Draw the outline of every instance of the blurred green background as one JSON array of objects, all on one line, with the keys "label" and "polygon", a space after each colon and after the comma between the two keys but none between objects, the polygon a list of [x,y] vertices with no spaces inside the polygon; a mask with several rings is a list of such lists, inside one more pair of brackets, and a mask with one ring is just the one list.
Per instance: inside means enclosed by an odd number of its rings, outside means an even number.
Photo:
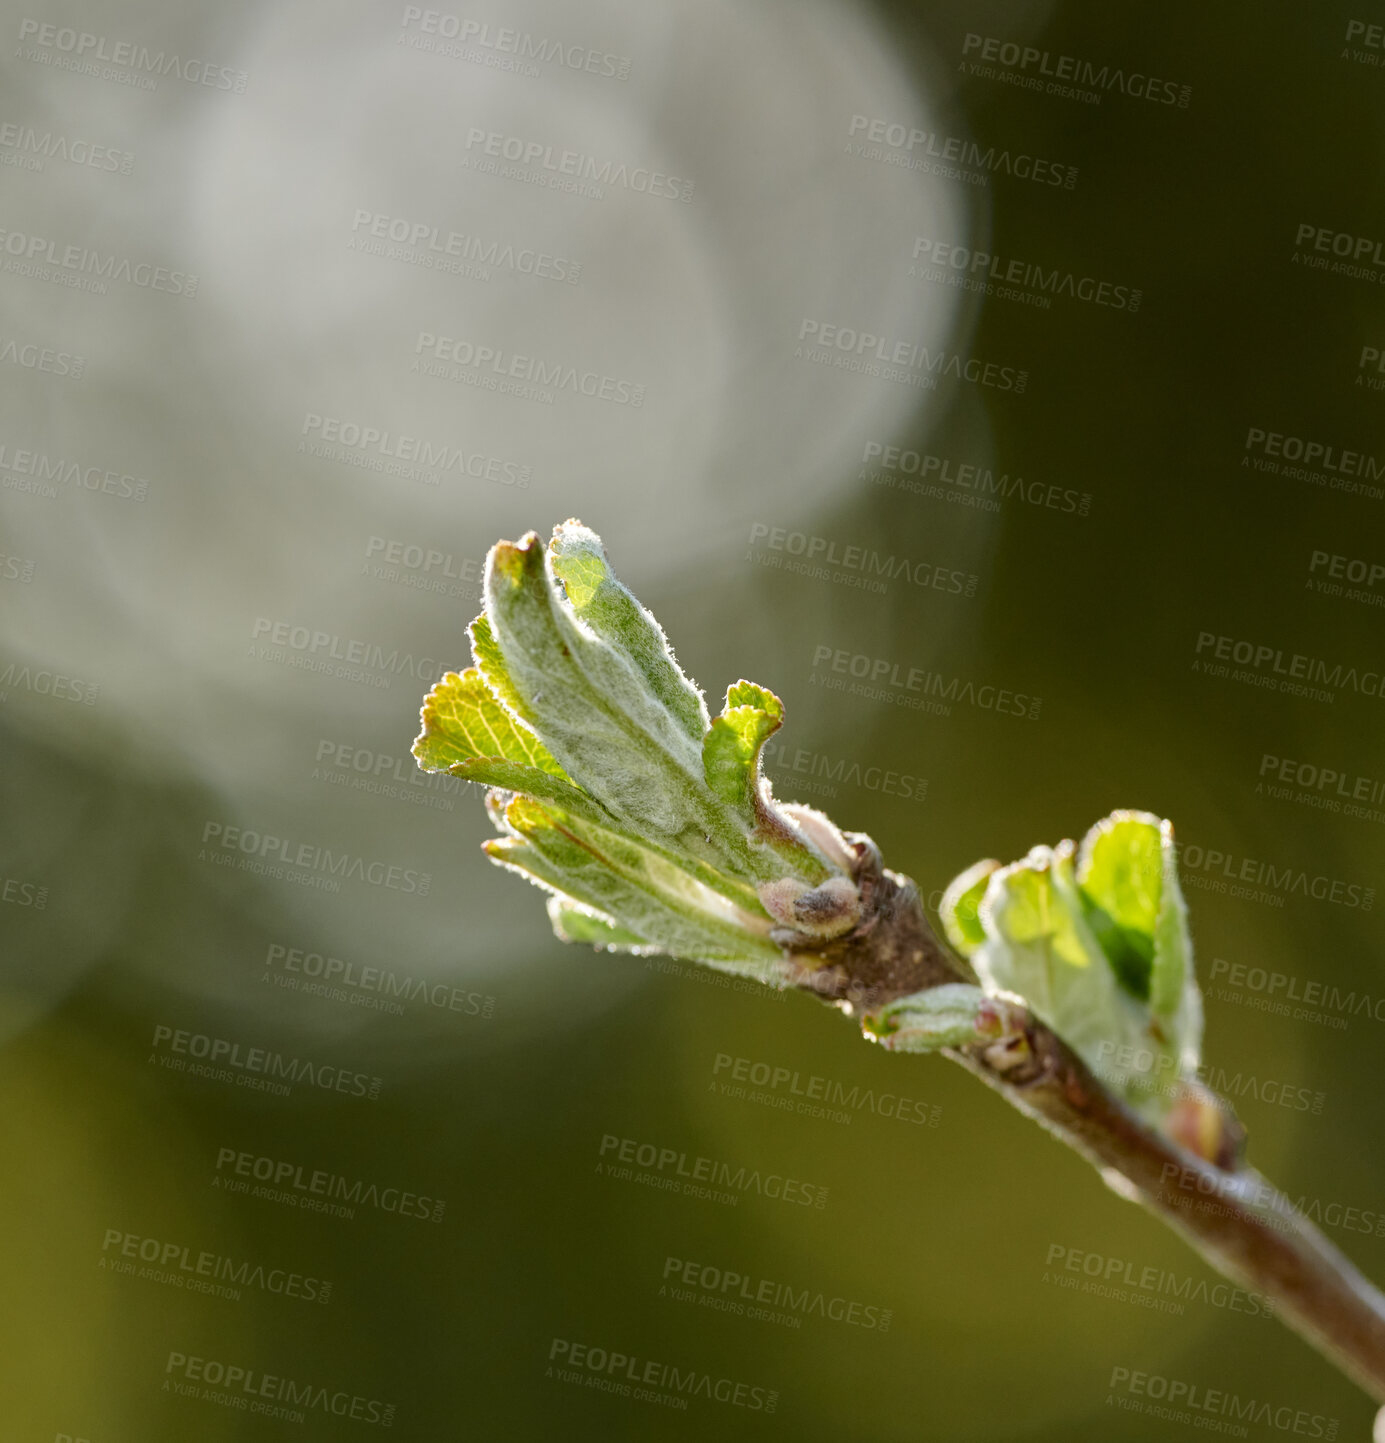
[{"label": "blurred green background", "polygon": [[[1171,816],[1190,859],[1188,894],[1207,1001],[1206,1061],[1225,1073],[1259,1169],[1325,1214],[1328,1234],[1370,1275],[1385,1280],[1385,1155],[1379,1145],[1380,1016],[1339,1001],[1306,1018],[1267,1013],[1241,965],[1379,1000],[1384,820],[1324,806],[1317,773],[1385,779],[1379,698],[1345,684],[1314,700],[1195,670],[1204,632],[1368,671],[1385,666],[1384,585],[1327,595],[1314,553],[1385,563],[1385,500],[1243,466],[1251,427],[1385,459],[1384,397],[1362,352],[1385,344],[1376,280],[1304,267],[1299,226],[1385,239],[1380,177],[1385,50],[1347,41],[1351,7],[1044,4],[606,4],[446,11],[493,28],[472,59],[418,47],[448,26],[367,6],[14,11],[5,120],[133,156],[129,175],[5,140],[6,262],[37,237],[200,274],[195,299],[112,280],[104,296],[6,266],[4,339],[84,358],[76,377],[15,358],[4,366],[3,801],[7,824],[0,1069],[4,1277],[0,1364],[5,1439],[143,1443],[369,1436],[387,1404],[398,1438],[1141,1439],[1184,1435],[1195,1423],[1121,1406],[1120,1368],[1336,1420],[1335,1437],[1367,1437],[1370,1402],[1276,1321],[1189,1295],[1179,1312],[1148,1305],[1217,1279],[1175,1236],[952,1065],[879,1053],[819,1003],[718,987],[692,968],[587,952],[552,939],[538,893],[485,863],[480,795],[414,785],[407,752],[428,680],[465,659],[477,564],[494,538],[582,516],[712,699],[746,675],[786,700],[775,787],[874,837],[889,864],[932,892],[980,855],[1010,859],[1126,805]],[[548,402],[416,371],[419,333],[461,337],[648,385],[639,410],[563,392]],[[578,257],[571,287],[500,267],[484,282],[349,248],[363,211]],[[695,177],[687,206],[614,185],[598,200],[475,169],[471,127]],[[919,235],[1142,291],[1139,310],[971,294],[908,274]],[[929,391],[796,355],[807,318],[1029,372],[1024,394],[945,378]],[[823,646],[1043,698],[1035,720],[962,705],[940,717],[824,688]],[[745,1193],[731,1206],[604,1173],[603,1138],[628,1139],[826,1188],[821,1209]],[[697,1395],[684,1410],[567,1381],[551,1364],[556,1339],[778,1393],[774,1412]],[[323,457],[314,415],[380,427],[534,467],[524,488],[446,471],[434,485],[363,468],[364,447]],[[286,1097],[164,1066],[174,1029],[379,1079],[377,1098],[297,1083]],[[848,151],[874,120],[1077,167],[1072,190],[976,168],[962,181]],[[344,1218],[222,1188],[241,1153],[446,1203],[435,1221],[364,1204]],[[244,92],[164,74],[155,89],[69,69],[29,22],[145,45],[247,74]],[[857,1105],[842,1122],[725,1095],[723,1056],[911,1099],[919,1125]],[[180,1356],[294,1380],[372,1411],[354,1420],[311,1405],[297,1423],[177,1391]],[[1012,495],[990,509],[908,489],[871,442],[1087,496],[1081,512]],[[965,72],[970,34],[1122,72],[1095,104]],[[789,532],[977,577],[974,594],[793,573]],[[245,870],[219,826],[431,876],[428,888]],[[230,1298],[137,1272],[151,1238],[167,1273],[202,1253],[332,1284],[324,1303],[247,1282]],[[277,623],[415,656],[357,682],[266,658]],[[368,987],[323,997],[283,985],[290,948],[442,991],[386,1011]],[[710,1268],[824,1300],[766,1318],[708,1305]],[[498,67],[501,27],[584,50],[531,76]],[[24,489],[24,448],[82,468],[48,495]],[[1083,1264],[1125,1278],[1153,1267],[1173,1290],[1082,1291]],[[1188,87],[1186,108],[1125,93],[1136,73]],[[389,546],[436,548],[448,562],[372,573]],[[908,798],[851,778],[872,764],[927,783]],[[833,1298],[890,1318],[888,1330],[822,1316]],[[143,502],[89,478],[109,471],[150,481]],[[628,80],[580,68],[585,54],[630,59]]]}]

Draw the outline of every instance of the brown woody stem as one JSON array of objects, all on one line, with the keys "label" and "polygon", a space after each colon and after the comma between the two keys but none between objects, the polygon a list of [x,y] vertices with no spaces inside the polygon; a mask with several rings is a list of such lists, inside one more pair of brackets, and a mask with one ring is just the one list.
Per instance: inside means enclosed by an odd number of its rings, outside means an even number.
[{"label": "brown woody stem", "polygon": [[[1118,1192],[1138,1201],[1184,1236],[1212,1266],[1240,1285],[1265,1297],[1280,1317],[1377,1400],[1385,1404],[1385,1296],[1257,1171],[1236,1163],[1224,1168],[1202,1160],[1144,1121],[1106,1087],[1060,1037],[1026,1009],[1010,1008],[1006,1035],[945,1051],[1095,1165]],[[854,836],[866,917],[854,931],[819,951],[797,953],[790,958],[793,982],[858,1015],[901,997],[949,982],[976,982],[971,970],[937,939],[927,923],[914,883],[882,868],[869,840]]]}]

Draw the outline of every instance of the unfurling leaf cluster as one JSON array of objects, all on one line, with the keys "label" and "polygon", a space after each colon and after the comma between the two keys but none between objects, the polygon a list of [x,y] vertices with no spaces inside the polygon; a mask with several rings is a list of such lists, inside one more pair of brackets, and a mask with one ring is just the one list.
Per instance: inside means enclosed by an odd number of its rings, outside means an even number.
[{"label": "unfurling leaf cluster", "polygon": [[473,666],[443,677],[426,697],[414,755],[425,770],[446,772],[488,786],[488,809],[501,835],[485,845],[490,857],[548,890],[553,927],[560,938],[613,948],[665,952],[781,983],[786,949],[811,947],[851,930],[859,918],[859,897],[851,875],[854,847],[821,812],[776,803],[759,767],[763,743],[782,725],[783,703],[765,688],[743,680],[729,687],[721,714],[711,719],[701,691],[681,672],[660,626],[613,574],[598,536],[575,520],[557,527],[546,548],[535,533],[492,547],[485,569],[483,613],[469,627]]},{"label": "unfurling leaf cluster", "polygon": [[1148,813],[1125,811],[1111,814],[1091,829],[1078,847],[1071,841],[1036,847],[1023,859],[1006,867],[993,860],[981,861],[955,879],[944,894],[940,913],[950,941],[971,961],[988,995],[1017,995],[1076,1051],[1094,1072],[1147,1114],[1158,1117],[1186,1095],[1198,1068],[1202,1029],[1202,1002],[1194,975],[1186,906],[1179,886],[1172,825]]}]

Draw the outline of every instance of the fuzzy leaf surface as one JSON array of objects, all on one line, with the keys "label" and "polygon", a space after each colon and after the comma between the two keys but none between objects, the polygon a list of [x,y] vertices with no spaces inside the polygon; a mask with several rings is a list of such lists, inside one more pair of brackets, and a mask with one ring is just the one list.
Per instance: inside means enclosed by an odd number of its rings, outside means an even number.
[{"label": "fuzzy leaf surface", "polygon": [[496,860],[526,872],[546,886],[611,919],[616,925],[673,956],[712,961],[755,964],[755,974],[780,961],[779,949],[767,939],[768,926],[750,918],[671,863],[628,838],[524,797],[516,797],[505,807],[504,823],[512,835],[486,844],[486,850]]}]

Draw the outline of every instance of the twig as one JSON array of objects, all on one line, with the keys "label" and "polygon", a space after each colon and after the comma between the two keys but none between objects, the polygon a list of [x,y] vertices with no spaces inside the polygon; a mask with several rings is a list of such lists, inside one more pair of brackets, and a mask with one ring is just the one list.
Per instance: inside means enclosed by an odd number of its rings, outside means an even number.
[{"label": "twig", "polygon": [[[1216,1270],[1267,1299],[1285,1322],[1339,1366],[1379,1402],[1385,1403],[1385,1298],[1319,1230],[1253,1168],[1210,1164],[1148,1125],[1108,1089],[1062,1039],[1021,1004],[1006,1004],[999,1033],[977,1043],[942,1050],[1095,1165],[1118,1194],[1139,1202],[1181,1234]],[[971,970],[933,934],[912,881],[878,867],[877,858],[863,856],[863,894],[869,897],[866,917],[856,931],[823,952],[798,955],[794,983],[859,1017],[903,996],[950,983],[974,981]]]},{"label": "twig", "polygon": [[[485,574],[485,611],[470,627],[474,667],[444,675],[425,700],[414,754],[422,766],[484,784],[499,836],[485,844],[490,858],[544,887],[556,935],[570,942],[698,959],[771,984],[804,987],[859,1019],[866,1036],[898,1051],[945,1051],[1094,1164],[1113,1188],[1164,1218],[1223,1273],[1267,1298],[1283,1320],[1385,1403],[1385,1298],[1242,1158],[1243,1134],[1226,1106],[1196,1080],[1202,1017],[1170,823],[1142,812],[1115,812],[1090,829],[1081,846],[1038,847],[1009,868],[986,859],[955,878],[942,900],[947,935],[976,962],[976,972],[932,934],[913,882],[886,869],[868,836],[844,833],[815,809],[776,803],[760,769],[763,744],[784,722],[784,703],[768,689],[742,679],[728,688],[722,713],[711,719],[702,694],[677,666],[661,628],[614,576],[596,533],[570,519],[545,548],[536,533],[491,547]],[[1135,1056],[1138,1069],[1092,1070],[1108,1049]],[[1154,1126],[1122,1099],[1128,1096],[1159,1122]]]}]

